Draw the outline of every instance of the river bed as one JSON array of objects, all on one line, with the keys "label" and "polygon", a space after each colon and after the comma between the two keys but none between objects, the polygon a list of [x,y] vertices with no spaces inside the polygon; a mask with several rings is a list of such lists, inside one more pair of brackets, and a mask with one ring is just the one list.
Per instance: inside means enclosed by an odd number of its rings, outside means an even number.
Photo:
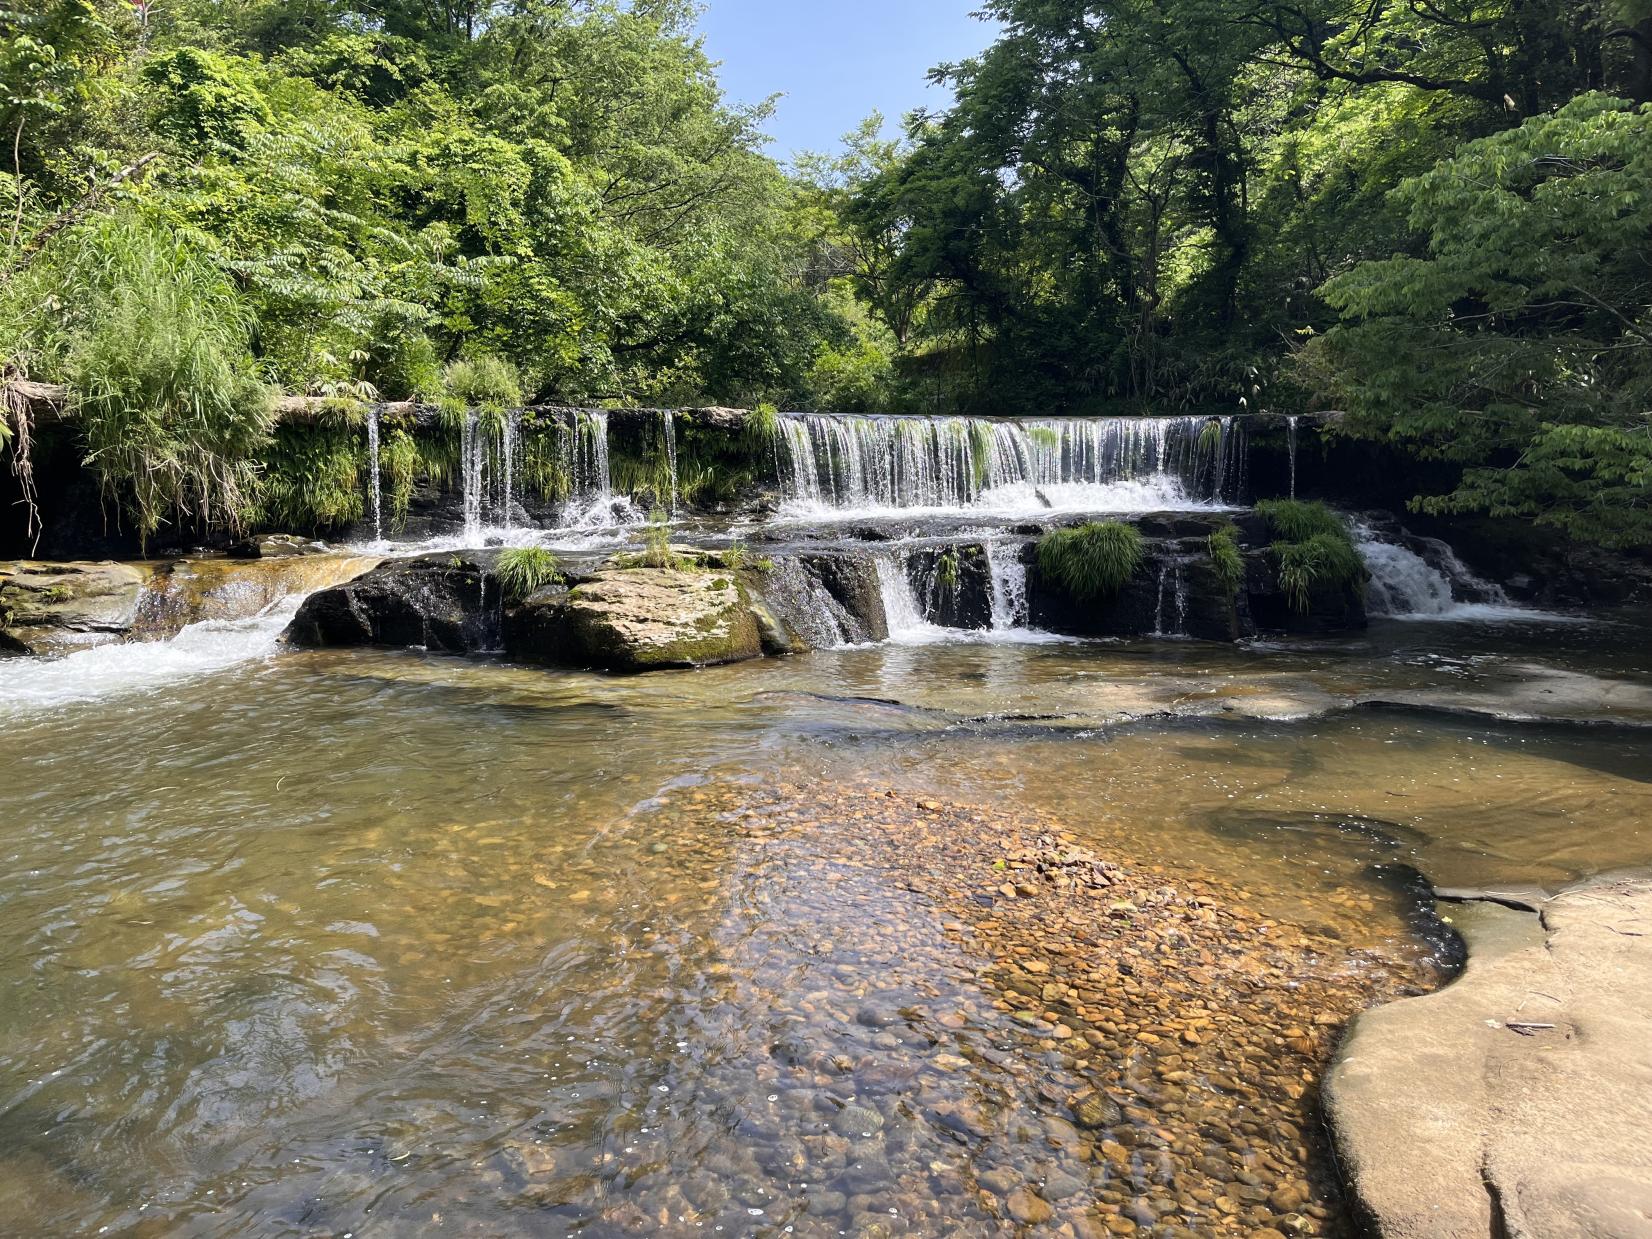
[{"label": "river bed", "polygon": [[[1548,882],[1652,858],[1652,734],[1631,726],[1553,726],[1349,702],[1573,676],[1644,688],[1651,678],[1639,630],[1598,624],[1557,644],[1555,630],[1381,623],[1364,638],[1230,649],[1189,642],[895,644],[630,680],[403,653],[280,651],[260,629],[242,660],[107,677],[97,693],[13,694],[5,708],[9,804],[0,939],[0,1228],[10,1233],[215,1234],[990,1234],[1066,1226],[1074,1233],[1340,1233],[1340,1203],[1315,1137],[1314,1082],[1342,1020],[1364,1005],[1440,983],[1450,949],[1403,889],[1411,868],[1443,883]],[[1125,886],[1165,905],[1127,914],[1111,959],[1213,902],[1283,971],[1237,985],[1238,964],[1150,987],[1090,978],[1020,1012],[1013,981],[1026,959],[1062,961],[1069,939],[994,913],[993,841],[1042,831],[1126,868]],[[1167,1068],[1159,1028],[1194,1033]],[[1108,1112],[1077,1118],[1087,1088]],[[957,815],[954,843],[932,814]]]}]

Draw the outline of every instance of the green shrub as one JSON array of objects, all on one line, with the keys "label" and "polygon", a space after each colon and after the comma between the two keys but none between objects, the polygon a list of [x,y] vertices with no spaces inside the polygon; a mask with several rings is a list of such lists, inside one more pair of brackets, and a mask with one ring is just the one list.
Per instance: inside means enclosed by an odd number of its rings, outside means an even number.
[{"label": "green shrub", "polygon": [[1084,601],[1115,595],[1136,572],[1143,558],[1142,537],[1135,527],[1117,521],[1109,521],[1054,531],[1044,536],[1037,546],[1038,563],[1043,574],[1076,600]]},{"label": "green shrub", "polygon": [[1279,582],[1290,606],[1299,613],[1308,612],[1313,591],[1320,587],[1350,589],[1366,580],[1366,570],[1363,560],[1344,529],[1334,533],[1319,533],[1299,542],[1276,542],[1271,549],[1278,566]]},{"label": "green shrub", "polygon": [[550,585],[562,580],[559,562],[551,551],[538,547],[525,547],[506,550],[500,555],[496,569],[507,602],[517,602]]},{"label": "green shrub", "polygon": [[1217,578],[1230,595],[1236,595],[1244,576],[1244,561],[1238,545],[1237,530],[1229,523],[1214,531],[1207,540],[1208,552]]},{"label": "green shrub", "polygon": [[447,366],[443,375],[443,384],[447,396],[463,408],[504,408],[520,404],[522,399],[522,384],[520,375],[515,366],[507,360],[493,355],[484,355],[479,357],[456,360]]},{"label": "green shrub", "polygon": [[401,427],[391,427],[384,434],[380,449],[379,468],[384,484],[383,494],[385,499],[392,529],[398,532],[404,526],[420,461],[420,452],[413,435]]},{"label": "green shrub", "polygon": [[1320,534],[1348,537],[1346,524],[1340,516],[1321,503],[1293,500],[1268,500],[1257,504],[1256,511],[1266,520],[1275,540],[1292,543],[1303,542]]}]

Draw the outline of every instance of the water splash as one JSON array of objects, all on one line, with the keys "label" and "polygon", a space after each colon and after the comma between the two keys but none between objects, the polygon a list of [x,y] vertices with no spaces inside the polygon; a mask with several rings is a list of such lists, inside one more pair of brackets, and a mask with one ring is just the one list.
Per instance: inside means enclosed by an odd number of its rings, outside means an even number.
[{"label": "water splash", "polygon": [[667,511],[673,514],[677,511],[679,496],[678,456],[676,436],[675,413],[670,410],[663,410],[661,436],[663,448],[668,465],[670,477],[668,504]]}]

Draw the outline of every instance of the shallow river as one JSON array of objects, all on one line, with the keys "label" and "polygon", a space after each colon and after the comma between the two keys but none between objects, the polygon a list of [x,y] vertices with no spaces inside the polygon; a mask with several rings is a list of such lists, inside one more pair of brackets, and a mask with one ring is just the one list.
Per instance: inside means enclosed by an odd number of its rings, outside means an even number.
[{"label": "shallow river", "polygon": [[[1525,684],[1588,671],[1643,689],[1652,679],[1644,633],[1605,626],[1515,630],[1391,624],[1358,641],[1230,650],[1194,644],[934,644],[828,652],[719,670],[622,680],[393,653],[283,653],[130,677],[144,689],[77,702],[38,684],[3,703],[7,829],[0,851],[0,1231],[10,1234],[885,1234],[1337,1232],[1338,1206],[1313,1134],[1312,1075],[1331,1043],[1304,1008],[1299,1064],[1214,984],[1149,1017],[1135,986],[1041,999],[1110,1009],[1087,1046],[1035,1010],[1019,1019],[992,978],[1003,954],[917,877],[921,857],[946,853],[932,836],[876,854],[856,802],[979,806],[985,827],[1031,815],[1163,885],[1214,884],[1268,932],[1311,945],[1313,983],[1351,1006],[1439,983],[1438,943],[1395,887],[1410,865],[1442,883],[1545,882],[1652,859],[1652,731],[1514,723],[1331,700]],[[1111,1095],[1099,1117],[1071,1101],[1092,1085]],[[1279,984],[1257,1002],[1312,1005]]]}]

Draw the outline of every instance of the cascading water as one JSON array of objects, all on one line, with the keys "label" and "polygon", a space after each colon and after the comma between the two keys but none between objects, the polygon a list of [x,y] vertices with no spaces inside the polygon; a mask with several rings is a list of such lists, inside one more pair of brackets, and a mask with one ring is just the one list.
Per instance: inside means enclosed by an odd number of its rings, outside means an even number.
[{"label": "cascading water", "polygon": [[1538,613],[1514,605],[1502,588],[1475,575],[1446,544],[1437,540],[1416,538],[1410,540],[1428,552],[1427,558],[1412,547],[1390,539],[1361,521],[1355,525],[1356,542],[1370,574],[1367,590],[1367,609],[1375,615],[1412,620],[1480,619],[1485,620],[1534,618]]},{"label": "cascading water", "polygon": [[874,564],[886,617],[890,642],[894,644],[931,644],[956,635],[954,631],[939,626],[929,621],[913,587],[904,563],[891,555],[879,555]]},{"label": "cascading water", "polygon": [[1290,498],[1294,500],[1297,494],[1297,470],[1298,452],[1299,416],[1295,415],[1287,416],[1288,439]]},{"label": "cascading water", "polygon": [[521,413],[517,409],[507,413],[502,430],[500,448],[501,466],[500,525],[507,531],[514,529],[515,495],[515,462],[519,454],[521,442]]},{"label": "cascading water", "polygon": [[661,436],[663,449],[668,465],[670,477],[670,487],[668,499],[668,511],[673,514],[677,511],[679,490],[675,413],[670,410],[663,410]]},{"label": "cascading water", "polygon": [[1185,635],[1187,631],[1187,613],[1189,602],[1189,593],[1184,562],[1179,559],[1166,559],[1160,563],[1154,635],[1160,637]]},{"label": "cascading water", "polygon": [[461,479],[464,519],[464,537],[468,545],[476,543],[481,538],[483,494],[483,449],[479,413],[473,409],[466,412],[461,434]]},{"label": "cascading water", "polygon": [[986,548],[991,585],[991,622],[993,632],[1002,633],[1024,630],[1027,626],[1029,610],[1027,587],[1027,568],[1021,557],[1019,544],[988,543]]},{"label": "cascading water", "polygon": [[880,512],[971,511],[1014,515],[1048,511],[1137,511],[1217,507],[1236,501],[1243,487],[1244,431],[1238,420],[1195,417],[1004,420],[946,417],[854,417],[794,413],[781,418],[779,438],[782,481],[787,511],[796,516],[868,515]]},{"label": "cascading water", "polygon": [[370,405],[367,412],[368,468],[370,497],[375,543],[383,540],[381,470],[380,422],[378,409]]}]

